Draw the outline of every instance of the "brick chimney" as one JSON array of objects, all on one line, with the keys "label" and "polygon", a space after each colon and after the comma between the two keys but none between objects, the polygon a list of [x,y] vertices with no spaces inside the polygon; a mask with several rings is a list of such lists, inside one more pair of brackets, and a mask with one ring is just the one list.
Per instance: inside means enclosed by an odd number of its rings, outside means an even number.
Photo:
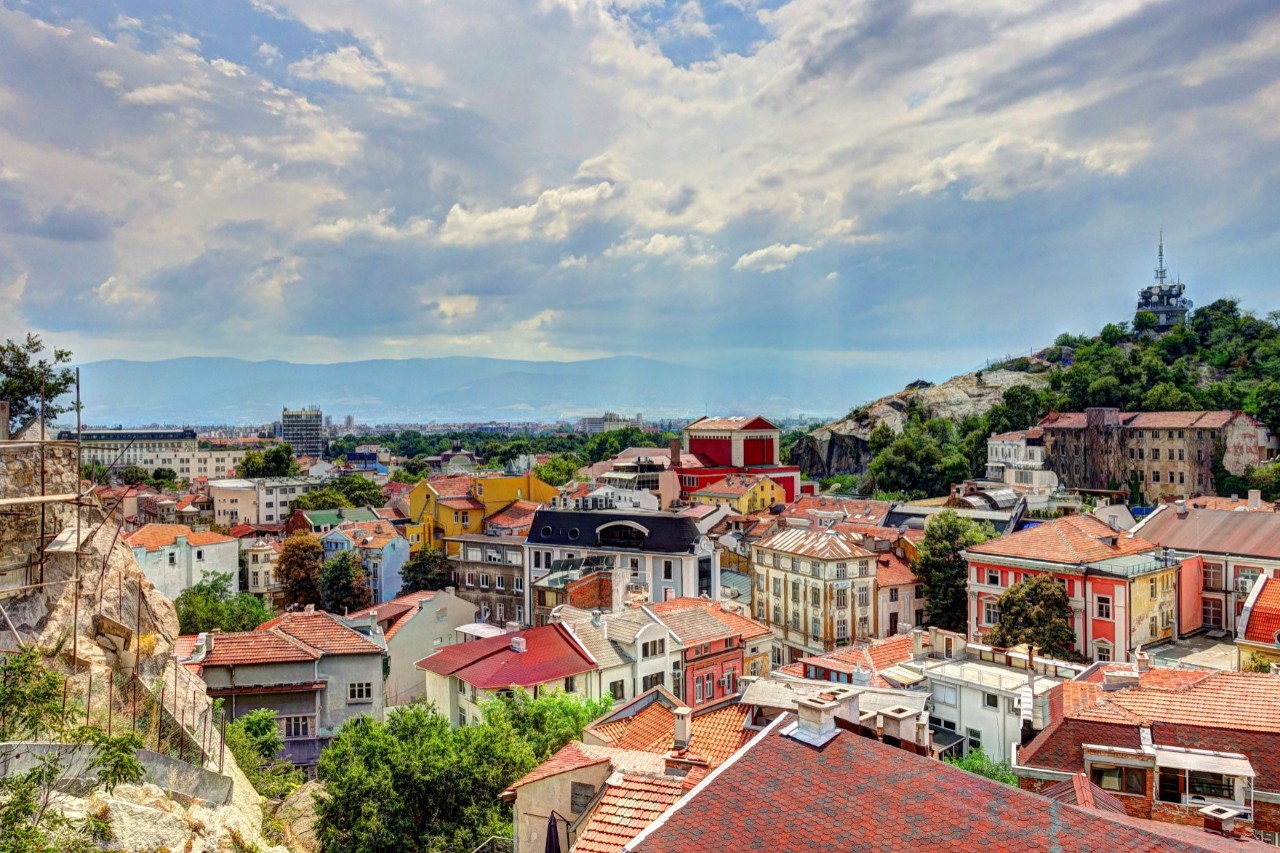
[{"label": "brick chimney", "polygon": [[682,447],[682,443],[680,438],[672,438],[669,443],[670,459],[670,468],[679,468],[681,463]]},{"label": "brick chimney", "polygon": [[691,726],[692,708],[686,706],[673,709],[674,723],[674,750],[680,752],[688,749],[691,739]]}]

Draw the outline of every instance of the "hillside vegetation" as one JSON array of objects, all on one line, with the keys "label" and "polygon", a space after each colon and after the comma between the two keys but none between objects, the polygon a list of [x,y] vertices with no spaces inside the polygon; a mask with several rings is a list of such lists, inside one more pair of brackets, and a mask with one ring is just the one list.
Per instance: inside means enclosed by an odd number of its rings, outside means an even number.
[{"label": "hillside vegetation", "polygon": [[[945,494],[949,484],[984,471],[987,438],[991,433],[1028,428],[1050,411],[1079,411],[1092,406],[1108,406],[1131,411],[1243,410],[1267,424],[1280,427],[1280,310],[1262,317],[1241,309],[1236,299],[1224,298],[1193,311],[1186,324],[1161,335],[1139,330],[1150,324],[1150,317],[1139,314],[1133,322],[1109,323],[1094,337],[1063,334],[1041,352],[952,380],[926,390],[909,389],[850,413],[847,418],[797,439],[790,458],[813,476],[839,479],[843,487],[915,497]],[[928,393],[950,386],[983,388],[997,375],[1006,386],[995,403],[974,394],[975,410],[959,413],[939,411],[928,403]],[[1221,471],[1214,476],[1221,494],[1260,488],[1268,498],[1280,495],[1280,466],[1271,464],[1236,477]],[[887,402],[899,417],[875,416]],[[1007,380],[1009,373],[1020,374],[1021,380]]]}]

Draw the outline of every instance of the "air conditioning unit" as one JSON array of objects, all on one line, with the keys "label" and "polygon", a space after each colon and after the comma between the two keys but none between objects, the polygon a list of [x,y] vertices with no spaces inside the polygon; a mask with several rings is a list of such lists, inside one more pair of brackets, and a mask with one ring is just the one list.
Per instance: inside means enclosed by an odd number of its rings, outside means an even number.
[{"label": "air conditioning unit", "polygon": [[935,709],[935,705],[933,701],[927,701],[924,706],[925,713],[932,714]]},{"label": "air conditioning unit", "polygon": [[1248,594],[1251,590],[1254,580],[1246,577],[1240,577],[1235,579],[1235,584],[1236,592],[1242,594]]}]

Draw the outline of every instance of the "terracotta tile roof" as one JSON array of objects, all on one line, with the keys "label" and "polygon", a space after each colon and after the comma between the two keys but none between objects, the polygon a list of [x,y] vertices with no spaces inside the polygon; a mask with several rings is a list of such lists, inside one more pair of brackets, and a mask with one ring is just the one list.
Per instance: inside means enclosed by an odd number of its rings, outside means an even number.
[{"label": "terracotta tile roof", "polygon": [[[859,665],[871,674],[870,685],[880,687],[897,687],[880,675],[880,671],[912,659],[913,636],[908,633],[837,649],[819,656],[804,658],[789,666],[794,668],[783,667],[780,671],[806,678],[806,666],[812,665],[844,673],[853,673]],[[926,653],[931,647],[926,633],[923,640]]]},{"label": "terracotta tile roof", "polygon": [[402,520],[407,518],[403,511],[398,508],[386,507],[373,509],[374,514],[381,520]]},{"label": "terracotta tile roof", "polygon": [[509,786],[504,795],[522,786],[562,773],[606,762],[617,768],[661,773],[665,767],[665,757],[652,753],[584,743],[580,741],[571,741],[544,761],[537,767]]},{"label": "terracotta tile roof", "polygon": [[175,545],[177,537],[186,537],[187,543],[192,546],[204,546],[237,542],[235,537],[206,531],[202,532],[194,532],[190,526],[178,524],[147,524],[136,531],[123,537],[129,546],[135,548],[142,547],[151,552]]},{"label": "terracotta tile roof", "polygon": [[1276,505],[1273,501],[1259,500],[1255,506],[1251,506],[1248,498],[1235,498],[1223,496],[1202,496],[1188,499],[1187,503],[1191,508],[1227,511],[1274,513],[1276,509]]},{"label": "terracotta tile roof", "polygon": [[430,477],[427,481],[427,485],[440,497],[459,496],[470,495],[472,479],[467,473],[460,475],[438,475]]},{"label": "terracotta tile roof", "polygon": [[717,417],[703,416],[683,428],[687,431],[728,431],[751,430],[774,430],[779,429],[761,416],[745,416]]},{"label": "terracotta tile roof", "polygon": [[687,642],[696,641],[704,641],[710,637],[690,639],[674,628],[668,620],[666,616],[688,608],[702,611],[723,625],[729,635],[739,636],[745,640],[753,639],[770,635],[771,631],[766,625],[736,612],[723,610],[719,602],[705,599],[684,597],[651,604],[649,608],[656,614],[679,636]]},{"label": "terracotta tile roof", "polygon": [[1067,780],[1050,786],[1040,792],[1042,796],[1055,801],[1090,809],[1095,809],[1121,815],[1127,814],[1123,804],[1118,798],[1092,783],[1083,770]]},{"label": "terracotta tile roof", "polygon": [[806,496],[797,499],[780,514],[784,518],[804,518],[821,517],[828,514],[841,514],[846,522],[877,525],[882,524],[890,511],[892,503],[861,498],[817,496]]},{"label": "terracotta tile roof", "polygon": [[748,493],[767,478],[737,474],[739,475],[730,475],[701,488],[694,492],[694,496],[700,495],[718,497],[739,497]]},{"label": "terracotta tile roof", "polygon": [[890,551],[877,554],[875,574],[877,586],[898,586],[915,585],[921,583],[920,579],[916,577],[908,561]]},{"label": "terracotta tile roof", "polygon": [[993,435],[987,441],[1018,441],[1026,439],[1028,430],[1019,430]]},{"label": "terracotta tile roof", "polygon": [[432,600],[437,593],[433,591],[418,591],[394,598],[380,605],[348,614],[349,619],[365,618],[372,614],[376,614],[376,619],[383,631],[384,640],[388,642],[419,610],[421,603]]},{"label": "terracotta tile roof", "polygon": [[[1099,810],[1090,811],[1053,801],[841,729],[819,749],[787,736],[795,716],[786,714],[748,745],[747,749],[679,802],[625,849],[646,853],[731,850],[792,851],[1017,851],[1030,850],[1123,851],[1145,853],[1234,849],[1239,842],[1205,835],[1203,841],[1185,841],[1164,833],[1162,824],[1133,825]],[[800,795],[809,813],[799,812]]]},{"label": "terracotta tile roof", "polygon": [[[1157,546],[1150,541],[1128,533],[1113,531],[1106,522],[1090,514],[1079,514],[1057,519],[970,547],[966,552],[983,557],[1007,557],[1063,564],[1094,563],[1117,557],[1129,556],[1154,551]],[[1107,539],[1113,537],[1115,545],[1108,544]]]},{"label": "terracotta tile roof", "polygon": [[1175,507],[1166,504],[1144,520],[1135,531],[1151,542],[1188,553],[1211,554],[1227,554],[1268,559],[1280,559],[1280,514],[1206,509],[1190,509],[1185,517],[1179,518]]},{"label": "terracotta tile roof", "polygon": [[211,635],[214,641],[212,650],[198,662],[203,666],[228,666],[308,661],[318,660],[323,656],[320,651],[282,632],[258,629],[254,631]]},{"label": "terracotta tile roof", "polygon": [[1258,581],[1264,585],[1252,605],[1243,639],[1253,642],[1280,646],[1280,580],[1264,575]]},{"label": "terracotta tile roof", "polygon": [[783,553],[825,560],[844,560],[870,558],[872,554],[862,546],[862,537],[855,534],[843,534],[833,529],[782,528],[757,542],[758,547],[779,551]]},{"label": "terracotta tile roof", "polygon": [[589,819],[579,830],[573,849],[576,853],[617,853],[680,798],[685,793],[684,778],[665,775],[659,773],[624,773],[610,779],[604,792]]},{"label": "terracotta tile roof", "polygon": [[499,528],[512,528],[527,527],[532,521],[533,516],[540,507],[539,503],[518,499],[492,514],[485,519],[485,526]]},{"label": "terracotta tile roof", "polygon": [[285,635],[327,655],[382,653],[383,649],[377,642],[344,624],[335,616],[324,611],[306,612],[291,611],[280,615],[258,627],[253,633],[272,633]]},{"label": "terracotta tile roof", "polygon": [[[530,687],[595,670],[597,664],[565,625],[549,624],[511,633],[448,646],[418,661],[417,668],[444,676],[454,675],[479,689],[503,689],[514,686]],[[511,648],[512,638],[525,639],[526,651],[518,652]]]},{"label": "terracotta tile roof", "polygon": [[[639,697],[588,728],[591,735],[617,748],[643,751],[665,755],[674,749],[675,720],[670,694],[654,699],[658,694],[651,692]],[[693,712],[690,723],[691,735],[688,748],[682,757],[705,761],[712,766],[719,765],[750,739],[754,732],[743,727],[749,718],[749,707],[735,703]],[[629,716],[618,716],[636,705],[644,705],[639,711]]]},{"label": "terracotta tile roof", "polygon": [[465,510],[476,510],[483,511],[486,505],[480,500],[470,495],[462,495],[458,496],[441,496],[437,502],[452,509]]}]

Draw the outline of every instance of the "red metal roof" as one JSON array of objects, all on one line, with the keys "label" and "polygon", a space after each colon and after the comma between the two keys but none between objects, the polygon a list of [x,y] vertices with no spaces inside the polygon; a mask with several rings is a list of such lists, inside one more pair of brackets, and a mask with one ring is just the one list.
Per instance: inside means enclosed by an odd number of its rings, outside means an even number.
[{"label": "red metal roof", "polygon": [[[530,687],[563,679],[596,669],[597,664],[566,627],[557,623],[449,646],[417,662],[417,668],[443,676],[454,675],[480,689],[504,689],[514,686]],[[512,648],[512,638],[524,638],[526,651],[520,653]]]}]

